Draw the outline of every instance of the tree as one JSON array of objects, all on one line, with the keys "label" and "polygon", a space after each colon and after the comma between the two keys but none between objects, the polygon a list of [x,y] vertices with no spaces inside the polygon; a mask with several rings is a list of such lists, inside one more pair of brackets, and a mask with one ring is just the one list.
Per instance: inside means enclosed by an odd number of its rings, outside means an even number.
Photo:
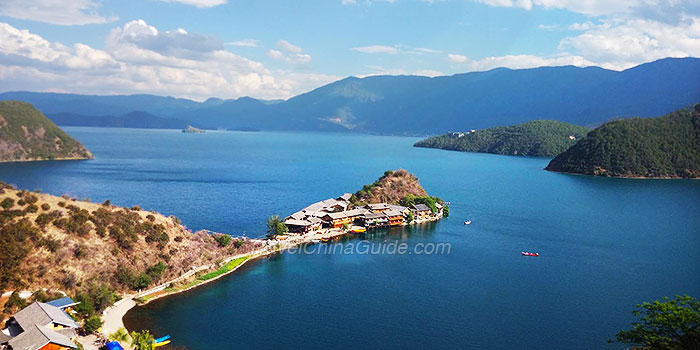
[{"label": "tree", "polygon": [[651,303],[645,302],[636,306],[637,310],[633,311],[634,316],[641,317],[640,322],[634,322],[632,329],[617,333],[616,338],[618,342],[630,344],[640,344],[648,346],[652,349],[659,349],[682,350],[700,349],[700,301],[687,295],[682,295],[671,299],[664,297],[661,301],[657,300]]},{"label": "tree", "polygon": [[130,340],[129,334],[128,333],[124,327],[121,327],[115,332],[109,335],[108,338],[113,341],[124,342],[126,342]]},{"label": "tree", "polygon": [[150,333],[148,330],[144,330],[140,332],[132,332],[131,334],[133,349],[136,350],[152,350],[153,348],[154,337]]},{"label": "tree", "polygon": [[85,322],[83,328],[87,333],[92,333],[98,330],[102,325],[102,321],[99,316],[95,315],[94,315],[85,320]]},{"label": "tree", "polygon": [[288,228],[280,218],[279,215],[273,215],[268,218],[267,223],[267,234],[268,238],[272,238],[276,235],[283,234],[288,232]]}]

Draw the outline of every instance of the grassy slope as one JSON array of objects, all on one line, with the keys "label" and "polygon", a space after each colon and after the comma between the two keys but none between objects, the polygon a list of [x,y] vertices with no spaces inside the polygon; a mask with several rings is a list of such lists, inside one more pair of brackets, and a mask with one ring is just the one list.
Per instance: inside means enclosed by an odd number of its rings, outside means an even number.
[{"label": "grassy slope", "polygon": [[94,156],[81,144],[63,131],[30,104],[18,101],[0,101],[0,161],[35,160],[64,159],[86,159]]},{"label": "grassy slope", "polygon": [[[535,156],[543,157],[554,156],[564,151],[589,132],[588,128],[551,120],[535,120],[528,122],[510,126],[489,128],[474,132],[457,134],[453,133],[430,137],[417,142],[414,146],[471,152],[491,153],[508,155]],[[569,135],[575,136],[575,140],[570,140]]]},{"label": "grassy slope", "polygon": [[550,162],[546,169],[554,171],[606,176],[633,177],[671,177],[700,178],[700,113],[689,110],[680,110],[659,118],[633,118],[609,122],[594,130],[585,138]]}]

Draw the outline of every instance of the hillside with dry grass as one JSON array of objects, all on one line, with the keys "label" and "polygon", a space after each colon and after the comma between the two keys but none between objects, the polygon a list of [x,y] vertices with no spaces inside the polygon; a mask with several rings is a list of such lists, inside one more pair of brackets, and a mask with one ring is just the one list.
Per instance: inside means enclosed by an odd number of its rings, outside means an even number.
[{"label": "hillside with dry grass", "polygon": [[[115,298],[123,292],[147,288],[176,277],[196,266],[219,262],[225,258],[256,249],[258,243],[249,240],[233,239],[227,235],[211,235],[203,231],[192,233],[175,218],[143,210],[138,207],[124,208],[111,205],[108,201],[101,204],[17,189],[0,182],[0,277],[0,292],[20,290],[37,291],[43,289],[66,292],[70,296],[83,295],[87,298]],[[8,314],[16,309],[10,304],[4,311]],[[93,301],[100,307],[110,303]]]}]

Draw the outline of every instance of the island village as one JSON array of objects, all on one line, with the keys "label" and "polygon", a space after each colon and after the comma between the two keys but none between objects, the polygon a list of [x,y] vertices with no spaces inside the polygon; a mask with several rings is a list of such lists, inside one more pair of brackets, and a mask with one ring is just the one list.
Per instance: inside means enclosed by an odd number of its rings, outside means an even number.
[{"label": "island village", "polygon": [[[368,229],[416,224],[442,219],[444,212],[444,205],[435,202],[435,211],[425,204],[415,204],[408,207],[385,203],[376,203],[354,206],[351,201],[352,194],[346,193],[336,198],[331,198],[314,203],[290,215],[284,219],[284,223],[288,228],[290,233],[303,235],[308,234],[320,234],[324,236],[335,236],[346,233],[359,233],[364,232]],[[286,239],[285,236],[278,236],[278,239]]]}]

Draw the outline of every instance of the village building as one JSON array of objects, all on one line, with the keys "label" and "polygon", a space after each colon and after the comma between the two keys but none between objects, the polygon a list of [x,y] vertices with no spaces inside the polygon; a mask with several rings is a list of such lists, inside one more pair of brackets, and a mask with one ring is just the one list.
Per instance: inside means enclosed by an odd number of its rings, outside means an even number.
[{"label": "village building", "polygon": [[0,344],[9,350],[59,350],[76,349],[77,345],[72,342],[77,336],[76,331],[80,326],[64,311],[78,304],[69,298],[63,298],[47,303],[35,302],[21,310],[8,320],[7,327],[0,332]]},{"label": "village building", "polygon": [[416,204],[412,206],[411,210],[413,213],[415,220],[420,221],[430,219],[428,218],[432,215],[432,211],[431,208],[424,204]]}]

